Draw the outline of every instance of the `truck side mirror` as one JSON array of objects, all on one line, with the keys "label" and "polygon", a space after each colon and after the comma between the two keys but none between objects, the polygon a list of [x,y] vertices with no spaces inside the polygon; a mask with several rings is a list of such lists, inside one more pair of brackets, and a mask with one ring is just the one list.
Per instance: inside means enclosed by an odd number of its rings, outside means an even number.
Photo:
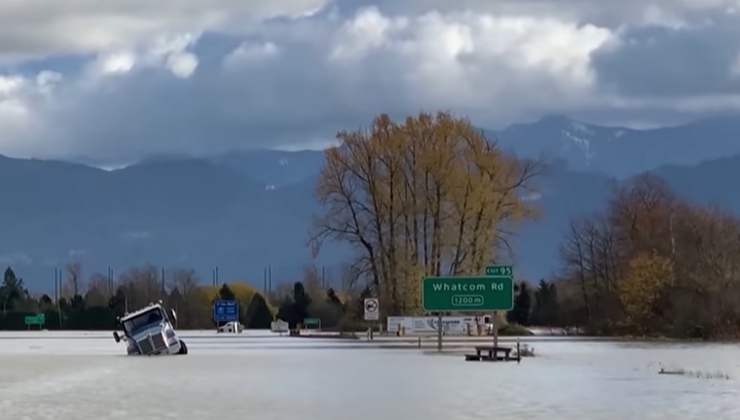
[{"label": "truck side mirror", "polygon": [[172,322],[177,321],[177,316],[175,310],[171,309],[170,309],[168,314]]},{"label": "truck side mirror", "polygon": [[115,343],[119,343],[121,341],[121,337],[119,336],[118,332],[113,332],[113,336],[115,341],[117,342]]}]

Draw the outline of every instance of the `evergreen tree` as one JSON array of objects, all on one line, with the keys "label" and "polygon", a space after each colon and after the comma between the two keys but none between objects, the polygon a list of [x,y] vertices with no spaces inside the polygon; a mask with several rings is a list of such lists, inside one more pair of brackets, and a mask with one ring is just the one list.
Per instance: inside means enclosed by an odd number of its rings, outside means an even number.
[{"label": "evergreen tree", "polygon": [[516,293],[512,310],[507,313],[507,322],[514,323],[525,326],[530,325],[531,301],[531,294],[529,288],[525,282],[521,282],[515,289]]},{"label": "evergreen tree", "polygon": [[282,301],[278,309],[276,317],[278,319],[288,323],[290,326],[290,328],[294,328],[298,323],[302,322],[302,320],[295,312],[295,305],[293,299],[289,296],[285,296]]},{"label": "evergreen tree", "polygon": [[228,284],[224,283],[220,289],[218,293],[220,299],[223,300],[229,301],[233,301],[237,300],[235,295],[231,289],[229,288]]},{"label": "evergreen tree", "polygon": [[342,304],[341,300],[339,298],[336,294],[336,292],[333,288],[329,288],[327,291],[327,302],[331,304],[341,306]]},{"label": "evergreen tree", "polygon": [[534,293],[535,303],[531,318],[531,322],[535,325],[540,326],[556,326],[560,325],[560,307],[557,295],[557,289],[555,283],[546,281],[542,279]]},{"label": "evergreen tree", "polygon": [[[125,314],[127,307],[127,297],[125,293],[121,287],[118,287],[115,292],[115,293],[109,300],[109,306],[116,317],[121,317]],[[64,300],[63,297],[60,301],[60,307],[64,307]]]},{"label": "evergreen tree", "polygon": [[295,282],[293,290],[293,294],[294,314],[303,322],[304,319],[308,317],[308,308],[311,303],[311,299],[306,291],[302,282]]},{"label": "evergreen tree", "polygon": [[3,281],[0,287],[0,302],[5,310],[11,310],[17,307],[18,304],[27,298],[28,293],[24,286],[22,279],[17,278],[13,270],[9,267],[4,271]]},{"label": "evergreen tree", "polygon": [[260,293],[256,293],[251,299],[246,311],[245,320],[245,328],[250,329],[269,329],[273,320],[273,316],[265,299]]}]

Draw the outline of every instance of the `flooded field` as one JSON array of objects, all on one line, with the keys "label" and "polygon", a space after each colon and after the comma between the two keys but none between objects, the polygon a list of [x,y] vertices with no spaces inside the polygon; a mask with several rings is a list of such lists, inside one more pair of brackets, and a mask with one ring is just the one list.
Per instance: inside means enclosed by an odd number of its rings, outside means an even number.
[{"label": "flooded field", "polygon": [[[189,420],[285,419],[318,420],[388,420],[401,419],[450,420],[483,419],[512,420],[567,419],[571,420],[740,419],[740,345],[658,344],[539,338],[533,343],[537,357],[523,360],[520,365],[465,362],[458,353],[437,354],[431,350],[378,348],[378,344],[355,341],[280,337],[267,333],[220,335],[210,332],[182,332],[191,354],[177,357],[126,357],[123,346],[115,343],[109,333],[0,332],[0,412],[3,418],[18,420],[87,420],[143,418]],[[699,375],[658,375],[661,366],[668,369],[686,369]],[[717,373],[729,375],[730,379],[705,378]]]}]

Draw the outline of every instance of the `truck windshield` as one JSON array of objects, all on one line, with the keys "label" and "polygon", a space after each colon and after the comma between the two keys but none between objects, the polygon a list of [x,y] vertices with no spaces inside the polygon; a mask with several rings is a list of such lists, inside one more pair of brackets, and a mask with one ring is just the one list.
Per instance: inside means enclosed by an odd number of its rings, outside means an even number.
[{"label": "truck windshield", "polygon": [[123,322],[123,329],[130,335],[135,335],[136,333],[153,325],[158,324],[164,320],[159,309],[153,309],[153,310],[143,313],[133,318],[128,319]]}]

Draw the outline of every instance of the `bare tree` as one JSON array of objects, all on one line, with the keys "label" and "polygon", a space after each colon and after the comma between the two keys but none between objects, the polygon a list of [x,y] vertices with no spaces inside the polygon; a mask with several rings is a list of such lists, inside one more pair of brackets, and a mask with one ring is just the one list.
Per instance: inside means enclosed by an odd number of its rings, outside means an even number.
[{"label": "bare tree", "polygon": [[168,287],[171,290],[176,288],[183,298],[189,297],[192,293],[196,291],[199,285],[199,279],[195,271],[190,268],[176,268],[169,271]]},{"label": "bare tree", "polygon": [[85,295],[85,300],[88,305],[98,306],[102,306],[106,305],[113,291],[110,288],[107,276],[97,272],[90,275],[88,282],[87,292]]},{"label": "bare tree", "polygon": [[66,265],[65,269],[66,273],[66,278],[65,285],[69,292],[70,297],[79,296],[82,290],[82,264],[79,262],[71,262]]},{"label": "bare tree", "polygon": [[274,305],[279,305],[283,300],[292,296],[293,288],[294,283],[288,280],[277,282],[273,288],[269,297],[269,301]]},{"label": "bare tree", "polygon": [[119,286],[127,297],[130,308],[138,308],[159,300],[165,297],[165,290],[163,290],[162,283],[160,277],[160,270],[156,267],[152,265],[144,265],[146,266],[132,268],[124,272],[119,278]]}]

